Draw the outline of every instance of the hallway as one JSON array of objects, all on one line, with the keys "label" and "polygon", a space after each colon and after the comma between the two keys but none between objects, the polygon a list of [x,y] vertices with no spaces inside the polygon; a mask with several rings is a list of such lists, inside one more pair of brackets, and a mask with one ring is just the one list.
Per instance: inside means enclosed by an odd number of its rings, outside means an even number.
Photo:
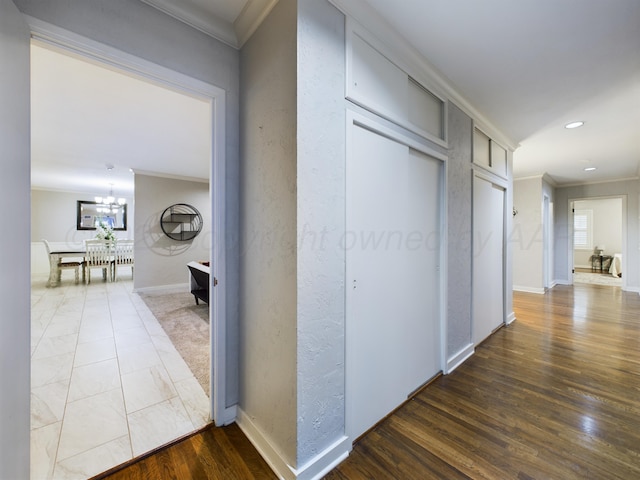
[{"label": "hallway", "polygon": [[354,480],[375,478],[432,479],[516,479],[627,479],[640,477],[640,295],[613,287],[583,284],[572,286],[557,286],[544,295],[514,292],[515,323],[499,330],[477,348],[474,355],[450,375],[438,379],[418,394],[356,444],[350,456],[328,476],[327,480]]},{"label": "hallway", "polygon": [[[476,353],[450,375],[439,378],[382,422],[358,442],[348,458],[326,476],[325,480],[405,479],[409,480],[448,479],[627,479],[640,477],[640,344],[640,295],[619,289],[594,285],[556,286],[546,294],[514,293],[514,302],[517,318],[513,324],[499,330],[476,349]],[[158,480],[175,478],[219,480],[273,478],[253,447],[234,424],[228,427],[208,429],[103,478],[110,480],[145,480],[151,475]]]}]

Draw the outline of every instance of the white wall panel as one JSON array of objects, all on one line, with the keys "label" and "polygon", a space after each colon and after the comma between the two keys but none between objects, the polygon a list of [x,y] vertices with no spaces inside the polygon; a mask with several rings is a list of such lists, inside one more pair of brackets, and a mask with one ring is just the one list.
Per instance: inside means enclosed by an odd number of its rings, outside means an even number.
[{"label": "white wall panel", "polygon": [[473,188],[473,339],[476,346],[482,341],[504,321],[504,217],[505,189],[484,178],[475,175]]},{"label": "white wall panel", "polygon": [[351,147],[347,162],[347,230],[343,241],[347,254],[347,358],[347,433],[353,441],[406,399],[408,395],[440,370],[441,215],[442,187],[441,162],[392,139],[354,124],[351,128]]},{"label": "white wall panel", "polygon": [[384,55],[359,33],[352,30],[348,36],[347,49],[347,78],[346,95],[349,100],[422,136],[443,145],[446,136],[445,121],[445,102]]}]

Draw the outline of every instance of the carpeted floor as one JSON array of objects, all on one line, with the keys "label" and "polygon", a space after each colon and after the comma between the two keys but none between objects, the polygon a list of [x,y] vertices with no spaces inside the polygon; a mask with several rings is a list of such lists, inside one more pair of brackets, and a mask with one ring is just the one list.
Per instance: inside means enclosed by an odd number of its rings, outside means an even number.
[{"label": "carpeted floor", "polygon": [[617,286],[622,286],[622,279],[605,273],[597,273],[575,272],[573,275],[573,279],[574,283],[585,283],[602,285]]},{"label": "carpeted floor", "polygon": [[201,301],[200,305],[196,305],[193,295],[189,293],[141,293],[140,296],[159,322],[203,388],[208,396],[210,391],[210,357],[209,306]]}]

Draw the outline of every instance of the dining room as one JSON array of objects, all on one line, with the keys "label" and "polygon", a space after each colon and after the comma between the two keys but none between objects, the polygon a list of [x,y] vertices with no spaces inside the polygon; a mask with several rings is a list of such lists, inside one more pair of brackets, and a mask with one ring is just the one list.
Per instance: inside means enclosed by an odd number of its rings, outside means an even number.
[{"label": "dining room", "polygon": [[[72,478],[80,472],[87,478],[202,427],[211,421],[209,393],[205,391],[148,304],[133,286],[137,275],[133,253],[135,226],[134,197],[125,196],[105,213],[103,203],[87,193],[60,192],[33,188],[32,193],[32,303],[31,326],[32,350],[31,386],[32,478]],[[164,190],[170,182],[178,195],[201,206],[208,198],[208,184],[149,178],[147,184],[161,183]],[[193,302],[187,288],[188,271],[185,262],[177,275],[184,280],[156,290],[156,295],[183,288],[189,307]],[[154,218],[147,210],[158,211],[158,206],[147,206],[141,200],[140,207],[146,216]],[[140,248],[146,250],[145,242],[154,243],[142,232]],[[199,305],[200,309],[208,319],[208,305]],[[145,228],[149,231],[155,222],[149,221]],[[163,264],[161,255],[154,263]],[[208,331],[208,323],[201,321]]]},{"label": "dining room", "polygon": [[[95,66],[96,76],[68,57],[34,45],[33,60],[31,223],[31,478],[88,478],[211,422],[210,390],[205,390],[140,292],[153,293],[157,302],[168,293],[183,290],[190,308],[193,300],[188,291],[188,260],[208,260],[210,253],[211,206],[208,175],[210,108],[207,102],[160,89]],[[163,209],[183,201],[195,206],[206,220],[202,234],[188,242],[175,241],[163,233],[159,220]],[[184,140],[179,155],[205,165],[203,176],[181,164],[181,175],[164,172],[158,160],[177,155],[155,136]],[[151,103],[175,114],[169,118],[142,107]],[[133,157],[153,163],[154,169],[133,163]],[[209,323],[197,318],[206,332],[209,351]],[[179,113],[188,112],[193,122],[181,122]],[[209,305],[200,305],[201,314],[208,321]],[[87,250],[96,245],[101,252],[94,256]],[[157,96],[175,100],[169,106]],[[129,254],[126,262],[120,254],[125,249]],[[102,97],[90,93],[100,88]],[[72,74],[65,68],[74,62]],[[184,98],[190,106],[179,104]]]}]

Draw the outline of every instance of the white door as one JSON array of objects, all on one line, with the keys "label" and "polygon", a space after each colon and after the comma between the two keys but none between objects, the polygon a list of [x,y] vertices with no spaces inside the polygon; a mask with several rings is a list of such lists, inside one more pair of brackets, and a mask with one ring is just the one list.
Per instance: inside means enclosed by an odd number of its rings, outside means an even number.
[{"label": "white door", "polygon": [[30,126],[29,31],[22,16],[10,0],[0,0],[0,163],[2,170],[0,177],[0,201],[11,210],[11,217],[16,219],[10,234],[1,235],[0,244],[0,255],[2,267],[0,274],[0,304],[2,311],[0,318],[0,350],[2,354],[0,365],[0,383],[3,387],[0,396],[1,414],[0,427],[0,479],[29,478],[30,393],[29,389],[30,367],[30,230],[27,221],[30,217]]},{"label": "white door", "polygon": [[473,193],[473,326],[473,341],[476,346],[485,339],[498,327],[504,322],[504,209],[505,189],[479,176],[474,176]]},{"label": "white door", "polygon": [[440,311],[439,307],[440,289],[439,271],[440,251],[440,234],[441,162],[409,147],[354,124],[351,128],[352,149],[347,162],[347,230],[345,238],[347,269],[346,370],[347,433],[353,441],[405,400],[410,393],[440,371]]}]

